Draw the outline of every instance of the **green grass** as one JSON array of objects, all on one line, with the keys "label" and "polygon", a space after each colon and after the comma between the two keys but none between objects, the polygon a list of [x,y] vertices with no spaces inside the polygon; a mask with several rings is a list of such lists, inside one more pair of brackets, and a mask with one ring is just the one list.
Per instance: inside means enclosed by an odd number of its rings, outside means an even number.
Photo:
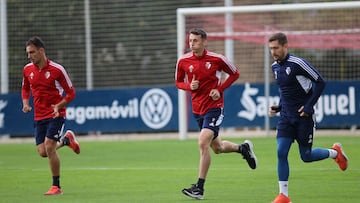
[{"label": "green grass", "polygon": [[[88,203],[93,202],[162,203],[190,202],[195,201],[181,194],[181,189],[188,186],[196,181],[197,177],[198,156],[197,141],[192,139],[183,141],[177,140],[133,141],[91,142],[81,142],[81,155],[75,155],[69,148],[63,148],[58,151],[60,156],[62,165],[61,184],[63,188],[64,194],[60,196],[44,196],[43,194],[51,185],[51,176],[47,160],[38,156],[35,147],[32,143],[16,144],[0,144],[0,202],[25,202],[30,203],[35,202]],[[360,160],[359,155],[360,137],[339,136],[339,137],[316,137],[314,146],[329,148],[336,140],[342,143],[350,160],[348,170],[344,172],[339,170],[337,165],[330,159],[313,163],[304,163],[300,160],[297,145],[293,145],[289,158],[290,166],[290,174],[289,193],[294,203],[307,203],[311,202],[322,203],[358,202],[360,198]],[[254,144],[259,163],[258,169],[250,170],[244,160],[237,153],[212,155],[212,164],[207,178],[205,190],[205,203],[230,203],[234,202],[255,203],[271,202],[278,192],[275,137],[266,138],[251,138]],[[230,140],[240,143],[245,139],[230,138]]]}]

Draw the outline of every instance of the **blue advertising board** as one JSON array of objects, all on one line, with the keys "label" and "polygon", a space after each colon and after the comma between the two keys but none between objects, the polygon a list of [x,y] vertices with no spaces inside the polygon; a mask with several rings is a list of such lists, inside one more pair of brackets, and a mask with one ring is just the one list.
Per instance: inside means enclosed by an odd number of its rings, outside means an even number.
[{"label": "blue advertising board", "polygon": [[[150,132],[178,131],[178,91],[174,85],[164,87],[132,88],[87,91],[78,89],[76,99],[68,105],[66,127],[72,129],[78,133],[86,134],[90,132],[115,133]],[[263,127],[265,118],[267,114],[266,103],[276,104],[280,101],[276,84],[271,84],[269,97],[264,97],[264,84],[250,84],[233,85],[225,91],[225,103],[223,127]],[[360,82],[329,82],[315,107],[318,128],[341,128],[355,125],[360,127],[360,98],[359,94]],[[20,94],[2,94],[0,98],[0,134],[10,134],[16,136],[29,135],[33,134],[33,112],[25,114],[21,111],[22,103]],[[188,111],[189,121],[188,125],[190,130],[196,130],[197,126],[194,120],[189,106]],[[274,128],[278,117],[272,117],[269,125]],[[190,97],[187,101],[190,105]]]},{"label": "blue advertising board", "polygon": [[[323,93],[314,108],[316,117],[317,127],[320,128],[341,128],[353,126],[360,126],[360,97],[359,93],[360,87],[360,83],[355,81],[356,82],[328,82]],[[270,105],[279,103],[278,87],[273,83],[270,87],[270,95],[267,99],[264,95],[264,84],[246,84],[244,85],[235,85],[225,91],[225,112],[224,126],[258,126],[263,127],[265,117],[268,111],[266,108],[266,102],[268,101]],[[270,119],[270,126],[274,128],[278,119],[274,117]]]},{"label": "blue advertising board", "polygon": [[103,132],[140,132],[163,131],[176,131],[177,129],[177,104],[177,92],[174,87],[164,87],[160,88],[134,88],[107,90],[85,91],[79,91],[76,98],[67,109],[67,126],[80,132],[100,131]]}]

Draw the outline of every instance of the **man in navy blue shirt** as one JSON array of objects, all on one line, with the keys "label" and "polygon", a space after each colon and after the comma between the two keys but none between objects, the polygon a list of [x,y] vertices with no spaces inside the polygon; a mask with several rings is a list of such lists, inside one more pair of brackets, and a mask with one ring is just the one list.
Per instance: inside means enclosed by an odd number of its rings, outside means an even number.
[{"label": "man in navy blue shirt", "polygon": [[291,203],[288,193],[288,183],[289,173],[288,154],[292,143],[296,140],[298,144],[301,158],[305,162],[310,162],[317,161],[329,158],[333,158],[339,166],[342,171],[346,170],[348,165],[348,160],[344,152],[340,143],[335,143],[331,149],[319,148],[312,148],[314,136],[314,130],[315,124],[314,117],[314,106],[325,88],[325,81],[316,69],[304,59],[288,53],[288,45],[287,36],[282,33],[276,33],[270,37],[268,41],[271,54],[275,61],[272,65],[272,69],[277,84],[279,88],[280,98],[279,104],[271,106],[269,110],[269,115],[273,116],[280,111],[280,118],[277,124],[277,150],[278,166],[279,194],[272,203]]}]

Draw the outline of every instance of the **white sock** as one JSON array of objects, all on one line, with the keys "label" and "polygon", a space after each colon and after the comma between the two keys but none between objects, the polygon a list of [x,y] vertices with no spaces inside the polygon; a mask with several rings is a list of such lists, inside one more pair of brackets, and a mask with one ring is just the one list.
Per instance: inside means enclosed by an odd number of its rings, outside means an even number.
[{"label": "white sock", "polygon": [[288,181],[279,181],[279,187],[280,193],[281,193],[286,196],[288,197]]},{"label": "white sock", "polygon": [[332,149],[328,149],[329,153],[329,158],[331,158],[335,159],[338,154],[338,152],[336,150]]}]

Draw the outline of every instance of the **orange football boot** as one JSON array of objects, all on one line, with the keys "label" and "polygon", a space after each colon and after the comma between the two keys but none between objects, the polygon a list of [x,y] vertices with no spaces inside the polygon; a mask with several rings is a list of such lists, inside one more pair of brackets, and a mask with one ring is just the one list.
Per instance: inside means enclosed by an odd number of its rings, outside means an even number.
[{"label": "orange football boot", "polygon": [[51,188],[45,193],[43,194],[46,195],[59,195],[63,194],[62,189],[57,186],[51,186]]},{"label": "orange football boot", "polygon": [[291,202],[290,198],[281,193],[275,198],[275,200],[271,203],[291,203]]},{"label": "orange football boot", "polygon": [[76,139],[75,136],[74,132],[70,130],[67,130],[65,134],[65,137],[69,139],[69,144],[68,146],[77,154],[81,153],[80,152],[80,145]]},{"label": "orange football boot", "polygon": [[335,159],[334,159],[335,161],[338,165],[341,170],[345,171],[347,169],[348,165],[348,159],[344,152],[342,148],[342,145],[339,143],[335,143],[332,147],[332,149],[336,150],[338,153]]}]

